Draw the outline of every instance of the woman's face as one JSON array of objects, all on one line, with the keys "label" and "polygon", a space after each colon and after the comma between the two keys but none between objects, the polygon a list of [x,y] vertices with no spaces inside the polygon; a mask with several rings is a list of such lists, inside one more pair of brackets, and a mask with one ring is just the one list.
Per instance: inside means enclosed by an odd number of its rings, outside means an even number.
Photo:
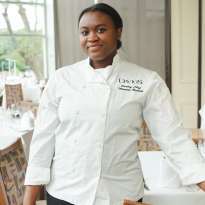
[{"label": "woman's face", "polygon": [[111,18],[107,15],[102,12],[95,11],[93,12],[88,12],[83,15],[79,23],[80,37],[80,43],[81,47],[91,60],[93,66],[97,68],[99,64],[106,66],[112,63],[113,58],[115,55],[117,51],[117,40],[120,39],[121,33],[121,27],[120,29],[115,27],[113,22]]}]

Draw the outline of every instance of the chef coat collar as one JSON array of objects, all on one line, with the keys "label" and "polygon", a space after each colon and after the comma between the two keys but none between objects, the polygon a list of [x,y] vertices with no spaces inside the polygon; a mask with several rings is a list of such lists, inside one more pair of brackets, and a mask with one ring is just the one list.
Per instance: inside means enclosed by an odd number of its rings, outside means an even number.
[{"label": "chef coat collar", "polygon": [[[99,74],[95,72],[94,68],[90,65],[90,60],[88,57],[86,60],[87,69],[86,70],[86,78],[88,83],[102,83],[107,84],[106,80],[104,78],[100,77],[100,75]],[[106,69],[106,68],[111,66],[111,70],[112,69],[107,79],[107,82],[115,71],[116,73],[116,68],[120,61],[120,58],[118,54],[116,54],[113,59],[113,61],[112,65],[109,65],[104,68],[99,68],[102,69]]]}]

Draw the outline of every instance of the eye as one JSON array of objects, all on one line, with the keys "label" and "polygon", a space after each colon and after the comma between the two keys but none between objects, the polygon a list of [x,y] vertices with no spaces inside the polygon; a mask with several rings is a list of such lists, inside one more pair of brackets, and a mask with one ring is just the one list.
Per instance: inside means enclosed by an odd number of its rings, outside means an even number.
[{"label": "eye", "polygon": [[82,36],[87,36],[88,35],[88,31],[84,30],[80,32]]},{"label": "eye", "polygon": [[106,30],[106,28],[103,28],[101,27],[97,29],[97,33],[104,33]]}]

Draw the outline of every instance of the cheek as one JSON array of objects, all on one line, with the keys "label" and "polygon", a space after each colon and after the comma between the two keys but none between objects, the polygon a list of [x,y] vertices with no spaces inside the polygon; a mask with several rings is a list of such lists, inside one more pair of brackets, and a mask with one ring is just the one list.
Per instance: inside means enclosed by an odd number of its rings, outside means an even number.
[{"label": "cheek", "polygon": [[113,39],[109,41],[109,47],[113,49],[115,49],[117,46],[117,39],[113,38]]},{"label": "cheek", "polygon": [[82,49],[85,49],[86,47],[86,40],[84,38],[80,37],[80,45]]},{"label": "cheek", "polygon": [[107,42],[110,48],[114,48],[117,47],[117,41],[118,39],[115,33],[111,33],[107,39]]}]

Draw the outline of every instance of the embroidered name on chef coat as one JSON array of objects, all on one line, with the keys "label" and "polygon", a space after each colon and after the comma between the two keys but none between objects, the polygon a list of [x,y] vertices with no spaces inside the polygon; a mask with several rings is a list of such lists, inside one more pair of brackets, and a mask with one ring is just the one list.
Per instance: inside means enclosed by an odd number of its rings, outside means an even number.
[{"label": "embroidered name on chef coat", "polygon": [[119,77],[118,82],[119,84],[118,89],[128,91],[144,92],[143,91],[142,87],[143,85],[143,80],[130,79],[120,78]]}]

